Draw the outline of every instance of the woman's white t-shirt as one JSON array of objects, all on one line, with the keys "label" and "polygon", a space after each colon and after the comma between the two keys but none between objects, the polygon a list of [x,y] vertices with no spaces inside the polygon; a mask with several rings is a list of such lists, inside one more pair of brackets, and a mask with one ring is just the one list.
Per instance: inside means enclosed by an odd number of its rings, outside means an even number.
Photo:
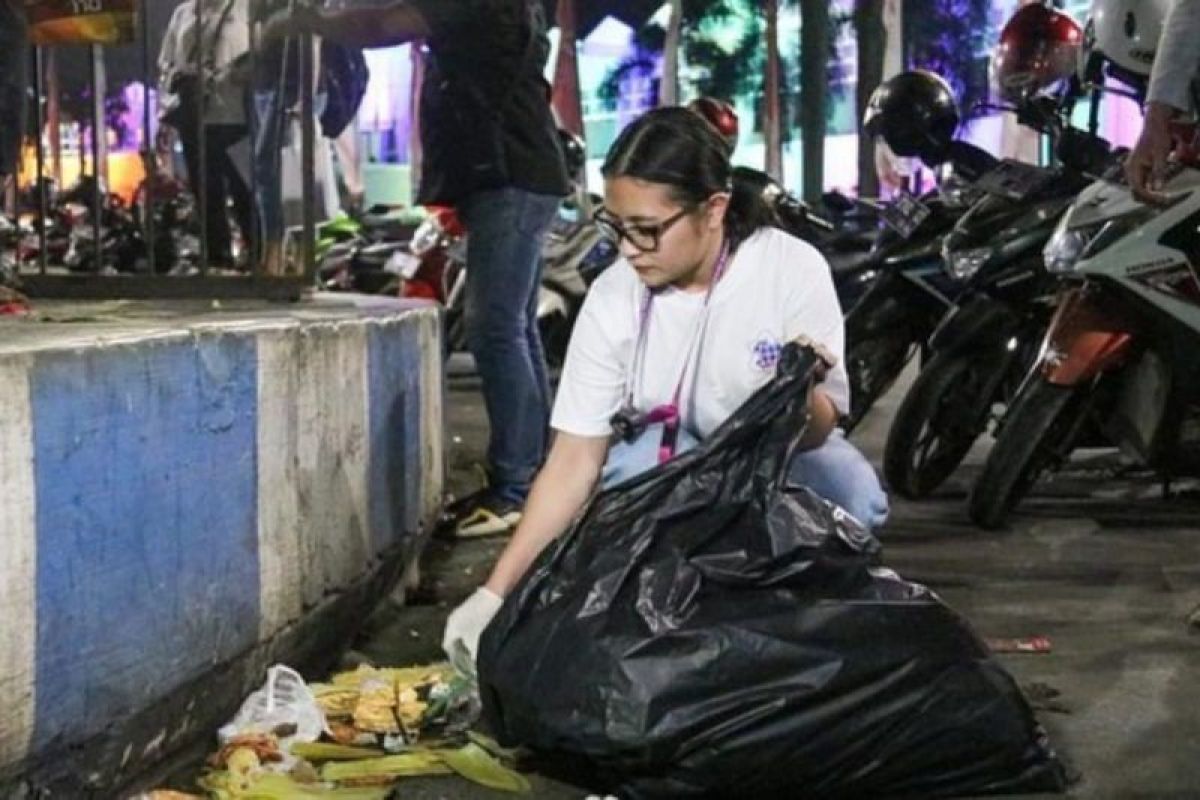
[{"label": "woman's white t-shirt", "polygon": [[810,245],[778,229],[761,229],[737,249],[721,280],[714,287],[705,316],[705,292],[687,292],[669,287],[653,295],[642,367],[634,370],[641,310],[648,291],[630,264],[621,258],[592,285],[573,332],[557,394],[551,424],[558,431],[589,437],[610,436],[612,416],[625,405],[632,388],[634,408],[643,413],[672,400],[691,349],[680,405],[684,427],[700,438],[708,436],[773,376],[783,345],[802,335],[826,346],[839,360],[821,385],[841,413],[849,411],[849,384],[844,365],[844,333],[842,313],[826,259]]}]

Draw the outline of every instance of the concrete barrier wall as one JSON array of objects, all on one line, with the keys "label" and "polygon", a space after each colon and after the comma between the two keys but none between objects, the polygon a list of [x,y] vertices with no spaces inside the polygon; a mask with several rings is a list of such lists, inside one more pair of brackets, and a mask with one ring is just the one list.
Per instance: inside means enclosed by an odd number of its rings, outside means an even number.
[{"label": "concrete barrier wall", "polygon": [[438,310],[383,300],[361,305],[327,301],[291,310],[198,315],[166,313],[87,324],[0,328],[0,389],[0,778],[39,754],[87,740],[216,668],[251,654],[373,570],[385,556],[408,544],[435,519],[442,490],[442,365]]}]

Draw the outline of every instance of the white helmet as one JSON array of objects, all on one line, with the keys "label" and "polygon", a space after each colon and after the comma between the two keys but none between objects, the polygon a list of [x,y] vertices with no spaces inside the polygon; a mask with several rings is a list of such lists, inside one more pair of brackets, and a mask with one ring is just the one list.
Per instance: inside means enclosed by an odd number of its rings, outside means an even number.
[{"label": "white helmet", "polygon": [[1173,4],[1172,0],[1093,0],[1090,18],[1085,37],[1085,58],[1100,56],[1126,76],[1145,79],[1149,77],[1167,15]]}]

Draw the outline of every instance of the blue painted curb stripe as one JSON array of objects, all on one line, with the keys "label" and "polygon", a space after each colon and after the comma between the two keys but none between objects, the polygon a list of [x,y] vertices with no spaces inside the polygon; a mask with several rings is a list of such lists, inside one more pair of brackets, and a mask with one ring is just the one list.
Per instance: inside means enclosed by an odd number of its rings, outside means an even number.
[{"label": "blue painted curb stripe", "polygon": [[34,750],[65,736],[76,740],[100,731],[110,721],[157,698],[163,691],[252,646],[258,640],[259,570],[256,523],[256,350],[253,336],[215,333],[37,355],[30,377],[37,501],[37,694]]}]

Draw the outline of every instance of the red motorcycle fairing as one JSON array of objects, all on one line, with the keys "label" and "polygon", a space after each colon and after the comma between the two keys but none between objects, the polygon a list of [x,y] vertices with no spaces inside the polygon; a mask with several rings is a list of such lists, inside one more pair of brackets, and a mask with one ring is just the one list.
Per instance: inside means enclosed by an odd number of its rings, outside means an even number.
[{"label": "red motorcycle fairing", "polygon": [[1100,293],[1084,287],[1067,290],[1061,297],[1044,342],[1040,369],[1043,376],[1049,383],[1061,386],[1076,386],[1092,380],[1102,373],[1122,364],[1132,349],[1134,337],[1122,315],[1106,308]]}]

